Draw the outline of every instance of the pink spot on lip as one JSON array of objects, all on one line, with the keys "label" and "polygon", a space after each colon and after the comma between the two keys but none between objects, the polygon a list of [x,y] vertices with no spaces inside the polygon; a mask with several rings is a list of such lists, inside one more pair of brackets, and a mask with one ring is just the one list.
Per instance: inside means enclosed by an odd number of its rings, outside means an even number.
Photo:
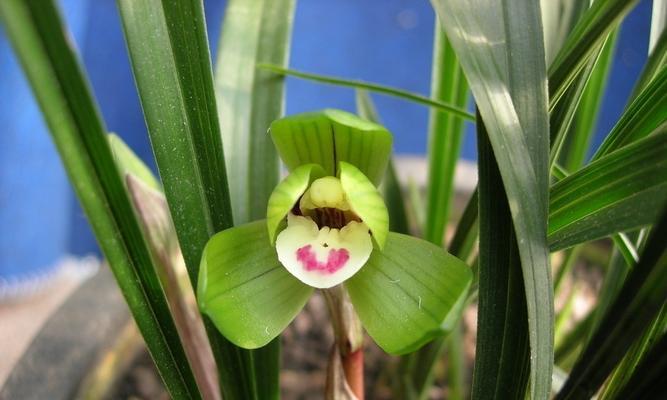
[{"label": "pink spot on lip", "polygon": [[330,249],[328,254],[326,263],[318,261],[315,253],[312,249],[311,245],[307,245],[296,250],[297,260],[301,262],[306,271],[317,271],[324,273],[333,274],[345,265],[349,258],[349,253],[345,248],[337,249]]}]

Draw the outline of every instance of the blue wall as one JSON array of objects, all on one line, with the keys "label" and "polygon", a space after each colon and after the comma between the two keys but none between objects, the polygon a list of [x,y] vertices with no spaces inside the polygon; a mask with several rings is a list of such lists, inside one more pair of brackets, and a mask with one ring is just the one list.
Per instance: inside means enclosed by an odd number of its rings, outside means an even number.
[{"label": "blue wall", "polygon": [[[3,94],[0,98],[0,124],[6,131],[0,137],[0,276],[16,275],[50,265],[63,253],[86,254],[98,250],[82,212],[68,187],[47,132],[4,36],[0,35],[0,82]],[[297,6],[290,64],[293,68],[383,83],[426,94],[429,90],[434,14],[427,0],[301,0]],[[121,136],[154,168],[145,127],[131,73],[117,11],[113,0],[62,0],[68,25],[72,28],[108,128]],[[613,90],[604,99],[596,143],[608,132],[619,116],[634,82],[644,64],[650,21],[651,0],[642,0],[623,25],[610,81]],[[383,121],[395,135],[395,146],[398,153],[424,154],[426,147],[427,111],[424,107],[388,97],[374,95]],[[354,111],[354,94],[351,90],[287,78],[287,113],[295,113],[328,107]],[[225,1],[207,0],[205,4],[213,58],[217,50],[217,39],[224,10]],[[464,145],[463,158],[475,159],[474,134],[468,133]]]}]

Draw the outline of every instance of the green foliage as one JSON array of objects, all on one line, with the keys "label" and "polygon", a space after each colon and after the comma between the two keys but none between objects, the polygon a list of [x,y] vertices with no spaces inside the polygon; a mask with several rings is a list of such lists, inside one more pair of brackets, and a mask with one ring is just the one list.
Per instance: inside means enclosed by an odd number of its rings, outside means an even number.
[{"label": "green foliage", "polygon": [[[453,198],[455,166],[459,158],[464,132],[464,120],[455,115],[432,109],[429,118],[429,165],[426,210],[429,216],[426,220],[423,237],[437,245],[442,244],[446,224],[448,220],[450,204]],[[432,71],[431,96],[442,101],[451,103],[461,108],[465,108],[468,98],[468,84],[455,52],[437,20],[435,26],[434,58]]]},{"label": "green foliage", "polygon": [[293,76],[318,82],[350,87],[365,90],[371,91],[404,99],[439,109],[444,112],[447,112],[469,120],[474,120],[474,116],[462,108],[413,93],[383,85],[356,80],[343,79],[323,75],[308,73],[280,67],[280,66],[268,64],[259,64],[258,68],[264,69],[280,75],[284,75]]},{"label": "green foliage", "polygon": [[613,368],[622,358],[629,348],[650,326],[653,320],[665,304],[664,294],[667,290],[667,247],[664,242],[667,235],[667,208],[663,207],[661,216],[658,223],[651,232],[651,236],[637,266],[630,272],[617,296],[579,357],[562,389],[558,394],[557,399],[571,399],[588,398],[595,394]]},{"label": "green foliage", "polygon": [[[477,345],[471,398],[549,398],[554,358],[565,383],[556,398],[631,398],[651,394],[664,374],[667,219],[663,210],[667,193],[667,34],[654,11],[651,54],[622,116],[597,150],[589,148],[620,23],[638,0],[598,0],[591,3],[556,0],[532,1],[432,0],[437,16],[430,98],[388,86],[297,71],[287,68],[295,0],[229,0],[221,35],[219,57],[213,78],[202,5],[199,1],[117,0],[137,86],[160,175],[160,182],[116,135],[107,135],[86,81],[52,1],[0,1],[0,17],[31,84],[74,187],[172,398],[200,398],[205,393],[197,385],[163,289],[150,245],[162,246],[158,234],[147,239],[134,213],[124,180],[129,173],[155,190],[163,187],[192,285],[197,288],[198,300],[218,367],[222,393],[226,399],[279,398],[279,336],[314,291],[290,274],[281,264],[272,245],[287,215],[314,179],[327,175],[339,176],[353,211],[367,224],[377,245],[364,268],[343,284],[369,335],[388,353],[403,354],[423,348],[401,360],[399,398],[426,398],[446,342],[450,347],[450,393],[454,399],[465,395],[460,349],[460,314],[469,303],[478,301]],[[427,196],[425,207],[418,187],[409,191],[414,221],[408,221],[403,188],[390,159],[392,139],[365,90],[397,97],[430,107]],[[571,310],[567,306],[558,314],[557,346],[554,352],[553,290],[562,291],[578,259],[588,252],[587,242],[611,236],[616,249],[606,266],[596,308],[567,332],[563,330]],[[453,179],[466,120],[476,120],[466,109],[469,87],[478,109],[479,183],[457,223],[446,253],[441,247],[454,193]],[[283,118],[284,75],[356,88],[358,117],[336,109]],[[552,285],[548,253],[567,248],[566,259]],[[278,184],[280,155],[291,174]],[[429,242],[387,230],[405,233],[416,227]],[[478,242],[477,277],[464,262],[473,259]],[[385,207],[377,187],[384,178]]]},{"label": "green foliage", "polygon": [[232,0],[227,3],[221,32],[215,76],[216,97],[225,155],[234,220],[237,225],[264,217],[264,212],[269,196],[278,182],[279,161],[275,148],[267,136],[267,128],[273,120],[282,117],[284,106],[284,79],[277,79],[269,72],[255,68],[255,64],[268,62],[285,66],[289,55],[292,21],[296,0],[262,0],[256,1]]},{"label": "green foliage", "polygon": [[202,312],[210,316],[217,328],[230,340],[237,345],[246,348],[257,348],[267,344],[281,333],[302,308],[314,290],[297,280],[281,265],[276,256],[274,248],[270,245],[265,220],[260,220],[223,231],[215,235],[208,243],[203,253],[200,274],[198,302]]},{"label": "green foliage", "polygon": [[597,160],[570,176],[553,185],[551,192],[549,227],[549,241],[552,250],[562,249],[577,244],[597,239],[618,232],[630,230],[651,224],[658,216],[662,203],[667,195],[667,126],[662,126],[656,133]]},{"label": "green foliage", "polygon": [[159,371],[172,397],[180,399],[198,399],[200,394],[180,340],[154,265],[148,244],[134,215],[131,203],[119,170],[116,165],[104,126],[86,80],[55,7],[52,1],[17,1],[0,2],[0,18],[21,61],[78,197],[91,223],[99,242]]},{"label": "green foliage", "polygon": [[282,160],[290,170],[307,163],[313,163],[322,166],[328,175],[336,176],[338,172],[338,162],[345,161],[354,165],[377,186],[384,175],[391,150],[392,140],[391,134],[382,126],[339,110],[325,110],[320,112],[306,113],[288,117],[272,122],[270,129],[270,133]]},{"label": "green foliage", "polygon": [[479,184],[479,289],[477,342],[472,389],[472,399],[521,399],[525,397],[528,382],[530,349],[528,339],[528,323],[524,284],[521,275],[521,262],[518,252],[517,240],[511,221],[510,208],[504,196],[499,199],[495,194],[504,192],[499,168],[482,124],[478,124]]},{"label": "green foliage", "polygon": [[[553,290],[550,276],[549,253],[546,237],[546,224],[548,201],[549,119],[548,117],[547,74],[539,6],[536,2],[526,1],[501,2],[456,0],[432,0],[433,6],[459,58],[485,126],[498,165],[511,213],[521,262],[527,308],[530,348],[530,380],[531,398],[545,398],[549,394],[553,359]],[[521,29],[511,29],[521,23]],[[487,40],[469,40],[482,37]]]},{"label": "green foliage", "polygon": [[390,232],[384,250],[374,252],[366,265],[355,275],[345,283],[355,309],[368,333],[382,349],[391,354],[403,354],[417,349],[430,340],[452,329],[460,316],[472,275],[470,268],[460,260],[434,245],[410,236]]},{"label": "green foliage", "polygon": [[[381,188],[389,215],[389,229],[394,232],[407,234],[409,232],[408,219],[401,185],[400,185],[393,160],[390,159],[384,179]],[[356,90],[355,95],[358,115],[365,119],[379,124],[380,120],[375,107],[369,94],[363,90]]]}]

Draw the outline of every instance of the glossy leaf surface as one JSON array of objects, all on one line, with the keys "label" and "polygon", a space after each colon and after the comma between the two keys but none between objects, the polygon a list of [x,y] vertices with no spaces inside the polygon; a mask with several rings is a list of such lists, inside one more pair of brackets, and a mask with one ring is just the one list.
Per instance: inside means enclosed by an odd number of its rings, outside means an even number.
[{"label": "glossy leaf surface", "polygon": [[[386,173],[382,183],[381,189],[387,208],[389,215],[389,229],[394,232],[409,234],[409,228],[402,188],[397,175],[394,161],[390,158]],[[355,97],[357,112],[362,118],[380,124],[380,119],[374,104],[370,95],[365,90],[356,90]]]},{"label": "glossy leaf surface", "polygon": [[53,1],[35,1],[11,0],[0,2],[0,19],[24,69],[78,197],[140,331],[171,396],[177,399],[197,399],[201,397],[188,362],[152,260],[149,246],[134,215],[129,197],[114,159],[102,120],[68,34]]},{"label": "glossy leaf surface", "polygon": [[[437,110],[431,109],[429,117],[429,151],[428,158],[429,162],[427,204],[427,215],[424,228],[424,238],[437,245],[443,243],[445,230],[454,193],[454,179],[457,161],[458,162],[464,134],[464,120],[457,116]],[[431,96],[439,100],[450,103],[462,108],[466,107],[468,96],[468,84],[455,52],[441,27],[436,20],[435,29],[434,50],[431,77]]]},{"label": "glossy leaf surface", "polygon": [[667,207],[661,207],[662,214],[654,229],[636,267],[629,274],[615,300],[605,314],[599,325],[581,353],[561,391],[557,395],[556,399],[585,399],[593,396],[613,369],[621,360],[630,347],[650,326],[652,322],[666,302],[665,293],[667,289],[667,247],[664,242],[667,235]]},{"label": "glossy leaf surface", "polygon": [[215,74],[216,97],[223,142],[235,224],[240,224],[263,218],[268,199],[279,178],[279,160],[274,146],[267,132],[269,126],[272,121],[282,116],[284,107],[284,81],[267,71],[255,68],[257,63],[265,62],[286,65],[289,54],[291,32],[295,0],[261,0],[257,1],[233,0],[227,3],[221,32]]},{"label": "glossy leaf surface", "polygon": [[630,230],[652,223],[658,215],[662,202],[667,196],[667,125],[657,133],[614,152],[590,164],[576,173],[558,182],[552,189],[549,225],[549,241],[552,250],[557,250],[619,232]]},{"label": "glossy leaf surface", "polygon": [[291,116],[272,122],[270,130],[273,140],[283,161],[290,170],[307,163],[320,164],[328,175],[337,176],[338,162],[345,161],[360,169],[375,185],[379,184],[384,174],[391,153],[392,139],[391,135],[384,127],[343,111],[330,109],[319,112],[307,113]]},{"label": "glossy leaf surface", "polygon": [[235,344],[245,348],[252,349],[264,346],[281,333],[302,308],[314,290],[293,277],[279,262],[274,248],[270,245],[266,227],[266,221],[261,220],[222,231],[212,237],[205,249],[200,270],[200,278],[198,288],[198,300],[201,311],[210,317],[216,326],[225,337]]},{"label": "glossy leaf surface", "polygon": [[583,15],[570,34],[549,68],[549,88],[552,107],[556,104],[587,62],[592,52],[611,30],[617,27],[621,19],[637,4],[639,0],[607,0],[607,1],[594,1],[591,6]]},{"label": "glossy leaf surface", "polygon": [[593,159],[597,159],[613,151],[642,138],[654,132],[667,121],[667,86],[667,68],[663,68],[644,89],[632,102],[627,108],[619,120],[600,146],[593,157]]},{"label": "glossy leaf surface", "polygon": [[488,0],[432,0],[432,3],[463,68],[486,128],[497,161],[512,215],[522,267],[529,324],[531,379],[530,377],[531,398],[545,398],[549,395],[553,360],[553,306],[548,247],[546,240],[546,224],[548,212],[548,182],[549,134],[547,83],[543,35],[538,2],[525,0],[500,2]]},{"label": "glossy leaf surface", "polygon": [[[211,63],[202,2],[195,0],[170,1],[154,0],[143,1],[117,0],[135,80],[158,168],[191,283],[196,288],[202,252],[209,238],[214,234],[233,225],[229,194],[211,70]],[[224,339],[208,320],[204,318],[210,342],[217,364],[223,398],[259,398],[258,375],[267,376],[259,371],[251,353],[235,346]],[[266,385],[278,386],[276,381]]]},{"label": "glossy leaf surface", "polygon": [[[296,0],[229,0],[227,4],[222,25],[215,71],[216,102],[224,148],[234,223],[238,225],[251,221],[264,218],[268,199],[279,179],[279,160],[274,146],[267,132],[270,123],[283,115],[285,81],[255,67],[258,62],[270,62],[286,66],[289,55],[290,40]],[[280,344],[278,339],[267,347],[254,352],[249,361],[255,368],[254,376],[255,397],[261,399],[278,399],[280,395],[279,381],[280,365]]]},{"label": "glossy leaf surface", "polygon": [[479,283],[478,317],[475,361],[473,374],[472,399],[521,399],[525,397],[528,383],[530,347],[528,340],[528,321],[524,291],[524,286],[516,238],[512,225],[510,209],[505,196],[497,196],[504,191],[499,170],[483,125],[480,120],[477,125],[478,131],[477,137],[479,161],[479,261],[478,265]]},{"label": "glossy leaf surface", "polygon": [[460,316],[472,275],[468,266],[460,260],[431,243],[406,235],[389,233],[384,251],[374,251],[366,265],[354,276],[345,283],[354,307],[368,333],[384,351],[394,354],[402,354],[416,350],[430,340],[452,329]]}]

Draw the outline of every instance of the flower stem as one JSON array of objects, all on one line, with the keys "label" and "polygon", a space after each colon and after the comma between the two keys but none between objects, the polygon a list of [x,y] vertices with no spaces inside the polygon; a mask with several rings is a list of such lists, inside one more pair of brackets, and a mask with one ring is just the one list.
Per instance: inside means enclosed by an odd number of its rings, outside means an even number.
[{"label": "flower stem", "polygon": [[[342,286],[340,285],[322,291],[326,300],[330,314],[335,338],[335,344],[330,357],[326,398],[338,399],[343,398],[348,398],[350,394],[359,400],[364,400],[364,376],[363,331],[361,323],[350,301],[348,294]],[[344,381],[336,378],[344,376]]]}]

